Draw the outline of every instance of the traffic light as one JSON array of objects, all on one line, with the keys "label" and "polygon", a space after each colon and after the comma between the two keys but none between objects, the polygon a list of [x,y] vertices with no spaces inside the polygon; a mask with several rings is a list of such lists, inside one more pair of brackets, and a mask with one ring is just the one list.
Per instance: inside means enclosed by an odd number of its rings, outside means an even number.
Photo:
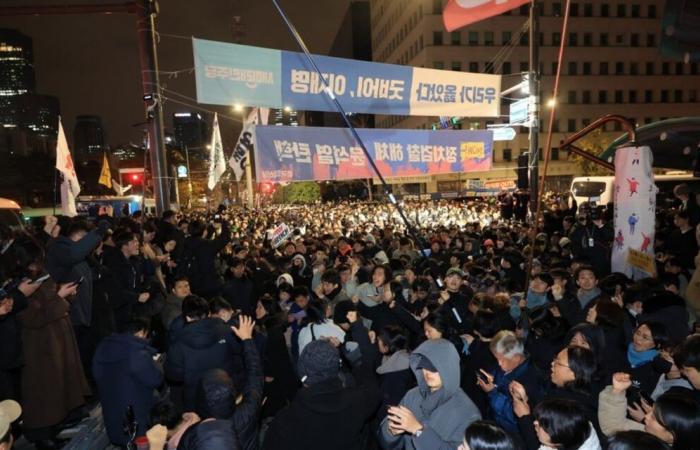
[{"label": "traffic light", "polygon": [[271,194],[273,192],[274,188],[273,184],[265,182],[260,184],[260,192],[265,195]]}]

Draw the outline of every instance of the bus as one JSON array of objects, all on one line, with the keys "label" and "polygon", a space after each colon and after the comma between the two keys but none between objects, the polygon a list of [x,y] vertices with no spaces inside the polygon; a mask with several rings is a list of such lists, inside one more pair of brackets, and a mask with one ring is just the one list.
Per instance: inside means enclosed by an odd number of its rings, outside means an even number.
[{"label": "bus", "polygon": [[[584,202],[594,203],[598,205],[606,205],[614,201],[614,176],[587,176],[582,177],[575,177],[572,181],[570,190],[578,205]],[[657,187],[657,207],[666,207],[674,202],[673,189],[677,184],[687,184],[693,194],[700,194],[700,178],[696,178],[690,173],[672,173],[661,175],[655,175],[654,180]]]},{"label": "bus", "polygon": [[10,199],[0,198],[0,223],[6,225],[12,229],[21,229],[23,226],[23,220],[21,207],[18,203]]}]

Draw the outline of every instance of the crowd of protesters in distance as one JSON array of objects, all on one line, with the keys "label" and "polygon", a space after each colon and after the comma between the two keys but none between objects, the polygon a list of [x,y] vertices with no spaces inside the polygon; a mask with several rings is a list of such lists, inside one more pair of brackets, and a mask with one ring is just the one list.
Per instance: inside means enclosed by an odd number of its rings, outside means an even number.
[{"label": "crowd of protesters in distance", "polygon": [[[700,208],[685,184],[675,188],[676,204],[658,210],[655,239],[657,275],[634,281],[610,269],[613,206],[578,205],[566,196],[547,195],[544,215],[534,231],[525,221],[528,200],[521,194],[468,201],[406,202],[402,209],[415,228],[409,230],[393,205],[361,202],[269,207],[253,210],[220,207],[216,212],[183,214],[167,211],[157,219],[138,213],[116,219],[107,209],[97,219],[50,217],[23,231],[0,226],[1,276],[0,313],[0,450],[8,450],[20,432],[39,449],[61,448],[58,432],[80,420],[99,400],[106,433],[114,446],[149,443],[151,449],[416,449],[538,449],[691,450],[700,446],[700,335],[694,335],[700,311],[700,262],[698,252]],[[280,237],[282,223],[291,231],[274,249]]]}]

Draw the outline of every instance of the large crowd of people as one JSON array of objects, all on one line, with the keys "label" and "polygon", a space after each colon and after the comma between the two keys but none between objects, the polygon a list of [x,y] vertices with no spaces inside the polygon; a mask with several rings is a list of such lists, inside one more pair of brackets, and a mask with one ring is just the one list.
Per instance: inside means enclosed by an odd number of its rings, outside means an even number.
[{"label": "large crowd of people", "polygon": [[184,214],[168,211],[155,218],[138,212],[116,219],[108,208],[95,218],[49,217],[23,230],[0,227],[0,450],[8,450],[20,434],[39,450],[61,448],[60,431],[80,421],[98,401],[111,445],[122,448],[275,450],[280,449],[391,449],[430,450],[537,449],[690,450],[700,448],[700,335],[697,320],[700,315],[700,208],[686,186],[676,187],[677,205],[657,211],[655,276],[637,280],[610,271],[610,255],[614,240],[612,206],[577,205],[567,196],[548,196],[540,222],[526,223],[527,196],[506,194],[492,200],[409,202],[402,205],[410,228],[392,205],[374,202],[271,206],[254,210],[220,207],[215,211]]}]

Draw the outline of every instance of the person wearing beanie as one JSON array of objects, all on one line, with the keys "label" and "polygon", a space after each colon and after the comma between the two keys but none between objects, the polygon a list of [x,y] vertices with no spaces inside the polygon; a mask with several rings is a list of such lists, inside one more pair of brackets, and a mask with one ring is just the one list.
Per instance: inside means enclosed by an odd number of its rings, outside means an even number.
[{"label": "person wearing beanie", "polygon": [[372,353],[367,350],[371,348],[367,330],[363,327],[356,311],[349,311],[348,316],[353,336],[358,343],[361,355],[355,359],[344,349],[343,353],[351,364],[355,384],[349,386],[340,379],[341,353],[337,347],[338,342],[332,339],[318,339],[311,342],[302,351],[298,361],[298,373],[303,386],[289,406],[279,412],[268,429],[262,448],[266,450],[361,450],[366,448],[370,440],[367,424],[379,406],[380,395],[376,379],[372,371]]},{"label": "person wearing beanie", "polygon": [[263,397],[263,378],[262,363],[253,339],[254,320],[247,316],[241,316],[239,326],[230,328],[242,342],[246,372],[245,383],[239,387],[226,372],[220,369],[214,369],[205,373],[198,383],[194,411],[202,421],[187,429],[182,436],[177,448],[183,450],[258,450],[258,419]]},{"label": "person wearing beanie", "polygon": [[473,422],[481,419],[481,414],[476,406],[460,387],[460,368],[459,355],[452,342],[442,339],[424,341],[410,356],[410,367],[415,375],[418,386],[407,392],[398,406],[389,407],[387,417],[382,421],[379,439],[381,447],[385,449],[411,449],[420,450],[456,448],[462,443],[465,429]]}]

